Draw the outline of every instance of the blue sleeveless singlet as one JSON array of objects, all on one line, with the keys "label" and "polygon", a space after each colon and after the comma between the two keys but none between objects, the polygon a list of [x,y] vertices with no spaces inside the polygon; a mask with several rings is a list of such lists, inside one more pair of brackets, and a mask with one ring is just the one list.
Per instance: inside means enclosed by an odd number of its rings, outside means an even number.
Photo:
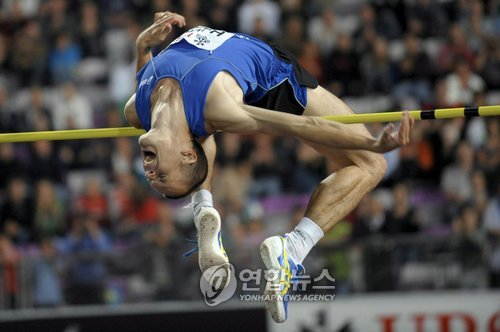
[{"label": "blue sleeveless singlet", "polygon": [[179,83],[183,98],[185,113],[192,136],[199,137],[210,135],[205,131],[204,120],[204,110],[207,93],[214,78],[220,71],[226,71],[234,77],[243,91],[245,103],[251,104],[258,101],[265,96],[268,91],[288,80],[292,88],[297,102],[305,108],[307,101],[307,94],[306,87],[299,84],[293,72],[292,64],[284,62],[275,55],[272,48],[265,43],[253,37],[237,33],[232,33],[200,26],[190,30],[175,40],[163,51],[156,56],[137,73],[136,106],[137,115],[144,129],[149,131],[151,127],[151,109],[150,96],[159,80],[167,77],[176,79]]}]

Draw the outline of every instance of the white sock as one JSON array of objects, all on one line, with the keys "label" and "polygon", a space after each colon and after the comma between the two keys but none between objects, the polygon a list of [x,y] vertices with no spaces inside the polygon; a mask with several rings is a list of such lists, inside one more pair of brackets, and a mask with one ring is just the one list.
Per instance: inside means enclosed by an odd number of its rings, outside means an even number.
[{"label": "white sock", "polygon": [[310,218],[304,217],[295,228],[292,232],[288,233],[287,234],[286,248],[288,256],[297,264],[301,264],[310,251],[313,247],[324,235],[324,233],[320,227],[314,222]]},{"label": "white sock", "polygon": [[198,216],[201,211],[202,207],[213,207],[213,200],[212,195],[209,191],[205,189],[201,189],[193,194],[191,198],[191,202],[193,206],[193,208],[195,219],[195,224],[198,229],[198,227],[197,222]]}]

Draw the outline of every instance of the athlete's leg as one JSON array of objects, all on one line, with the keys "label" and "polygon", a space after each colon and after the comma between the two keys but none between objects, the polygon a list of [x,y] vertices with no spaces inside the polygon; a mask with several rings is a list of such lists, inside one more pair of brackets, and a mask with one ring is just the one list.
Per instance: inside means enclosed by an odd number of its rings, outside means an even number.
[{"label": "athlete's leg", "polygon": [[[363,196],[377,185],[384,175],[386,168],[386,163],[383,155],[363,150],[343,150],[333,149],[306,141],[311,146],[330,160],[335,166],[334,172],[326,178],[317,186],[312,195],[303,218],[294,231],[288,233],[287,248],[289,256],[298,264],[302,262],[312,248],[321,238],[330,229],[356,207]],[[308,104],[304,114],[318,116],[348,114],[352,113],[349,107],[337,97],[321,87],[314,89],[308,89]],[[361,134],[370,135],[366,128],[362,124],[352,125]]]},{"label": "athlete's leg", "polygon": [[[293,231],[283,236],[274,236],[267,239],[261,244],[261,255],[268,270],[275,272],[280,277],[268,280],[266,287],[266,304],[273,319],[277,322],[284,322],[287,317],[287,295],[290,285],[290,278],[285,275],[295,276],[303,272],[302,262],[314,245],[320,240],[322,236],[355,207],[366,193],[375,187],[384,175],[386,167],[385,160],[381,155],[366,151],[356,150],[334,150],[310,142],[306,142],[332,161],[336,167],[335,172],[322,181],[314,191],[310,200],[304,217]],[[352,112],[348,106],[332,94],[319,86],[315,89],[308,89],[308,104],[304,114],[317,116],[326,115],[348,114]],[[370,135],[363,125],[353,125],[361,134]]]},{"label": "athlete's leg", "polygon": [[[363,196],[377,185],[385,173],[386,165],[383,155],[363,150],[339,150],[331,149],[308,142],[305,142],[332,161],[336,167],[336,171],[321,182],[313,193],[307,208],[305,215],[319,225],[325,233],[329,230],[352,210],[356,207]],[[304,115],[338,115],[354,113],[345,103],[322,87],[314,89],[308,89],[308,103]],[[363,124],[353,124],[352,126],[364,135],[371,135]]]}]

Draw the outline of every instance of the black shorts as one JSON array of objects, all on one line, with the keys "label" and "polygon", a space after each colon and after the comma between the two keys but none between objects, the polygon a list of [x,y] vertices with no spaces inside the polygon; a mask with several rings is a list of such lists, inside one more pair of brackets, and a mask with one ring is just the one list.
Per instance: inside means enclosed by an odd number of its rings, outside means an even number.
[{"label": "black shorts", "polygon": [[[258,101],[249,105],[259,107],[282,112],[300,115],[304,112],[303,106],[296,100],[292,86],[287,81],[284,82],[268,91],[266,95]],[[316,88],[318,85],[318,81],[298,63],[298,61],[294,55],[286,49],[274,44],[269,44],[277,57],[283,61],[292,64],[295,77],[299,84],[311,88]]]}]

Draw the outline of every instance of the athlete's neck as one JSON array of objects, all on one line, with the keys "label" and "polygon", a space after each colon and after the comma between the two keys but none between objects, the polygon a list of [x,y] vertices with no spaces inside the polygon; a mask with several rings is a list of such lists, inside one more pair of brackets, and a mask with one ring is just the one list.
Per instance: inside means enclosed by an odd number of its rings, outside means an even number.
[{"label": "athlete's neck", "polygon": [[161,132],[162,136],[169,139],[171,141],[176,142],[183,138],[190,138],[190,132],[185,114],[181,91],[177,81],[170,79],[164,79],[159,81],[151,96],[151,128],[152,130]]}]

